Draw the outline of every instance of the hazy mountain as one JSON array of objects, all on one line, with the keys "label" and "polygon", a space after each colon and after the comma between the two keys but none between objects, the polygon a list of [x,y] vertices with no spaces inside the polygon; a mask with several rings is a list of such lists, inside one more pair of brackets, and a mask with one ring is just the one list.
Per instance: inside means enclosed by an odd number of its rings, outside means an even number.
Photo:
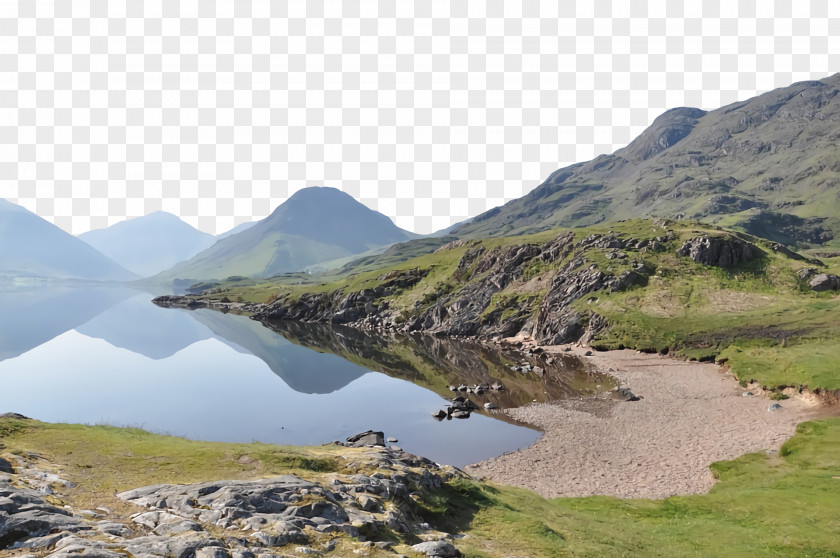
[{"label": "hazy mountain", "polygon": [[252,221],[239,224],[227,231],[219,234],[215,236],[216,241],[232,236],[250,228],[258,223],[258,221]]},{"label": "hazy mountain", "polygon": [[107,228],[94,230],[81,234],[80,238],[127,269],[143,277],[154,275],[194,256],[212,245],[216,240],[214,236],[196,229],[172,214],[164,212],[156,212],[141,217],[119,222]]},{"label": "hazy mountain", "polygon": [[818,81],[802,82],[708,112],[693,108],[678,108],[666,112],[628,146],[613,153],[555,171],[545,182],[524,197],[486,212],[455,231],[458,236],[495,236],[540,230],[560,226],[578,226],[633,217],[653,216],[699,218],[741,228],[749,232],[789,244],[800,242],[819,244],[840,242],[840,95],[840,74]]},{"label": "hazy mountain", "polygon": [[123,281],[137,279],[136,275],[122,267],[86,243],[22,207],[0,198],[0,277],[35,277],[108,281]]},{"label": "hazy mountain", "polygon": [[366,207],[347,194],[334,188],[318,187],[298,191],[266,218],[245,230],[221,240],[197,256],[162,273],[154,279],[164,281],[183,279],[199,280],[222,279],[233,275],[266,277],[304,269],[315,264],[366,252],[372,249],[419,236],[399,228],[387,217]]},{"label": "hazy mountain", "polygon": [[92,319],[132,293],[128,290],[88,286],[80,287],[58,286],[29,286],[25,287],[0,289],[0,306],[3,310],[0,314],[0,361],[16,357]]}]

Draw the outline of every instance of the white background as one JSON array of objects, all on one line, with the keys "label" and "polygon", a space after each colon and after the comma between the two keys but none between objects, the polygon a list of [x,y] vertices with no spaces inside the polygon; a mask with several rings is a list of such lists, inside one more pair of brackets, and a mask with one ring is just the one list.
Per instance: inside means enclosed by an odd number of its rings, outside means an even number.
[{"label": "white background", "polygon": [[306,186],[335,186],[394,219],[399,226],[424,234],[526,194],[557,168],[623,147],[665,109],[683,105],[711,109],[801,80],[823,78],[840,69],[840,2],[828,1],[595,1],[396,1],[98,0],[92,1],[0,0],[0,196],[19,203],[75,234],[158,210],[171,211],[206,232],[219,233],[238,223],[263,217],[295,191]]}]

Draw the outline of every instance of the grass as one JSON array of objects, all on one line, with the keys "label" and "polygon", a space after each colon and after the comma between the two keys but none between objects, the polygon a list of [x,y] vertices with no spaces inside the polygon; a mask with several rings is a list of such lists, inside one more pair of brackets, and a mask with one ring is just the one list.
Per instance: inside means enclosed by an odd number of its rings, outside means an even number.
[{"label": "grass", "polygon": [[[720,480],[708,494],[674,497],[659,501],[596,497],[547,500],[529,491],[458,478],[425,496],[414,511],[415,516],[444,531],[467,535],[456,542],[466,556],[528,555],[533,556],[840,556],[840,497],[840,418],[803,423],[778,454],[749,454],[735,460],[712,464],[713,474]],[[251,478],[281,473],[295,473],[310,479],[341,467],[345,456],[352,459],[353,451],[345,448],[292,448],[259,444],[229,444],[198,442],[146,433],[135,429],[52,424],[0,418],[0,440],[8,453],[36,452],[59,467],[63,476],[79,484],[67,496],[74,505],[114,505],[113,492],[160,482],[191,482],[229,478]],[[243,454],[257,459],[244,465],[238,458]]]},{"label": "grass", "polygon": [[[593,247],[549,263],[536,258],[523,264],[520,275],[492,296],[480,315],[482,324],[505,323],[524,324],[537,313],[556,273],[574,257],[583,257],[583,267],[594,265],[606,274],[618,275],[631,268],[633,260],[644,264],[645,281],[625,292],[599,292],[577,301],[577,309],[585,316],[595,312],[607,319],[608,327],[596,335],[592,346],[604,349],[627,347],[670,354],[689,359],[726,361],[738,379],[759,381],[764,387],[807,386],[812,389],[840,389],[840,377],[834,372],[840,363],[840,322],[837,318],[840,299],[833,293],[813,293],[797,275],[798,270],[816,265],[777,253],[770,242],[698,222],[681,221],[667,226],[675,237],[656,253],[625,248],[626,258],[607,258],[608,250]],[[384,260],[368,259],[359,267],[304,280],[299,277],[279,278],[253,285],[227,284],[225,290],[204,296],[261,302],[278,297],[296,300],[302,293],[354,292],[382,284],[386,273],[415,268],[429,271],[423,281],[386,298],[397,324],[420,314],[446,295],[453,302],[470,286],[484,279],[490,271],[477,272],[477,263],[480,258],[515,246],[544,244],[569,230],[557,229],[523,236],[489,238],[431,253],[417,254],[430,246],[416,247],[410,242],[394,249]],[[699,265],[675,254],[684,241],[702,234],[738,236],[758,245],[763,255],[734,269],[723,269]],[[600,224],[573,231],[576,243],[591,234],[612,235],[625,239],[650,240],[665,234],[661,225],[648,220],[635,219],[621,222]],[[819,272],[840,273],[840,258],[827,258]],[[484,253],[467,266],[458,266],[465,254],[482,249]]]}]

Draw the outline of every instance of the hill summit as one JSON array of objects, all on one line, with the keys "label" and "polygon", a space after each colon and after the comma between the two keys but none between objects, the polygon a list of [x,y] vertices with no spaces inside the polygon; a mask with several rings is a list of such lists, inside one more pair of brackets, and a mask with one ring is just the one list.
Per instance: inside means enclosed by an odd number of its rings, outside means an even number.
[{"label": "hill summit", "polygon": [[459,236],[495,236],[534,232],[560,226],[572,227],[636,217],[697,218],[735,228],[790,245],[840,244],[840,113],[840,73],[822,80],[801,82],[708,112],[697,108],[674,108],[659,116],[642,134],[617,152],[557,170],[530,194],[484,213],[456,231]]},{"label": "hill summit", "polygon": [[399,228],[387,217],[367,207],[340,190],[328,187],[313,187],[300,190],[279,206],[266,218],[243,231],[221,239],[207,250],[161,274],[156,278],[164,282],[174,280],[203,280],[222,279],[233,275],[265,277],[301,270],[319,263],[343,258],[418,237],[416,235]]}]

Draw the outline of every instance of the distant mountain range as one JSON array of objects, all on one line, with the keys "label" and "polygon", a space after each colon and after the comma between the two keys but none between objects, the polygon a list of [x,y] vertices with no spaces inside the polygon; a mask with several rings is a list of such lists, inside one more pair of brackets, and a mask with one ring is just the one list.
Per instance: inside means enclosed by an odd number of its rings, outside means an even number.
[{"label": "distant mountain range", "polygon": [[152,276],[196,255],[216,242],[216,236],[199,231],[172,214],[164,212],[156,212],[140,217],[120,222],[107,228],[94,230],[82,234],[77,237],[86,242],[122,266],[141,277]]},{"label": "distant mountain range", "polygon": [[0,277],[40,277],[105,281],[130,281],[139,277],[84,242],[22,207],[0,198]]},{"label": "distant mountain range", "polygon": [[652,216],[698,218],[789,244],[839,244],[840,235],[840,73],[823,80],[798,83],[708,112],[694,108],[678,108],[666,112],[624,149],[555,171],[545,182],[525,196],[479,216],[455,231],[456,236],[498,236],[537,231],[560,226],[574,227],[634,217]]},{"label": "distant mountain range", "polygon": [[299,190],[267,217],[243,231],[223,239],[194,257],[158,275],[153,279],[165,283],[175,280],[190,281],[221,279],[235,275],[261,277],[268,277],[288,272],[302,270],[320,263],[363,253],[368,250],[419,237],[414,234],[399,228],[387,217],[366,207],[351,196],[337,189],[324,187],[314,187]]}]

